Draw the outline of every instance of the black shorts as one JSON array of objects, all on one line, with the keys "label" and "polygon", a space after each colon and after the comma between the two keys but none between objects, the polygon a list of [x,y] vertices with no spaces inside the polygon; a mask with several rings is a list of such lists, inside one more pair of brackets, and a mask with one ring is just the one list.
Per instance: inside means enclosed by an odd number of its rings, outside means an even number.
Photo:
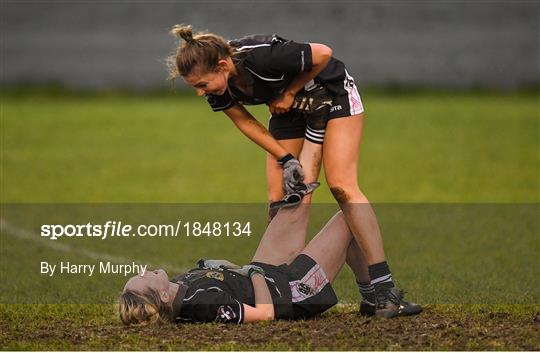
[{"label": "black shorts", "polygon": [[[255,262],[253,264],[261,267],[265,270],[267,278],[273,281],[281,288],[282,296],[274,300],[276,318],[281,319],[304,319],[312,317],[325,311],[337,304],[338,300],[336,295],[321,266],[308,256],[304,254],[299,254],[289,266],[285,264],[278,266]],[[285,303],[283,298],[287,298]]]},{"label": "black shorts", "polygon": [[[363,104],[353,78],[345,71],[345,78],[343,83],[328,83],[327,86],[334,94],[332,105],[327,121],[332,119],[346,117],[359,114],[364,112]],[[301,113],[294,111],[290,111],[286,113],[278,115],[272,115],[269,122],[269,130],[273,137],[277,140],[301,138],[305,137],[307,124],[305,119]]]}]

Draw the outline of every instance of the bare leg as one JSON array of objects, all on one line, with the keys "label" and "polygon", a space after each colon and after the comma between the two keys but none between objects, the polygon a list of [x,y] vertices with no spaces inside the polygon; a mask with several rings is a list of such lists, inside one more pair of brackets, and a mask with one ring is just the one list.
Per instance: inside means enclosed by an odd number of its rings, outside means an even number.
[{"label": "bare leg", "polygon": [[[356,242],[345,220],[344,214],[340,211],[333,217],[319,233],[308,245],[302,253],[308,255],[322,267],[330,282],[334,282],[345,261],[349,265],[355,274],[356,282],[369,284],[370,280],[367,263],[363,254]],[[366,306],[360,311],[365,315],[373,314],[366,304],[362,304]],[[373,302],[372,298],[369,302]]]},{"label": "bare leg", "polygon": [[365,256],[354,239],[351,241],[347,250],[347,255],[346,262],[352,270],[358,283],[370,283],[370,278],[368,270],[368,264],[366,260]]},{"label": "bare leg", "polygon": [[276,216],[272,220],[268,226],[251,261],[277,265],[285,263],[289,264],[300,252],[304,248],[308,222],[309,218],[309,205],[299,205],[298,207],[290,209],[280,209]]},{"label": "bare leg", "polygon": [[376,217],[368,200],[358,187],[357,178],[357,163],[363,123],[363,114],[330,120],[326,129],[323,154],[324,165],[327,181],[333,194],[344,214],[347,222],[359,246],[364,252],[369,265],[385,261],[382,239]]},{"label": "bare leg", "polygon": [[[278,265],[285,263],[289,263],[304,249],[309,217],[309,206],[311,199],[311,194],[304,197],[301,205],[294,209],[282,209],[271,221],[264,235],[254,256],[253,261],[261,262]],[[320,172],[322,156],[322,145],[305,140],[303,146],[299,159],[304,168],[305,182],[309,183],[317,180]],[[275,165],[267,165],[267,170],[269,170],[269,183],[276,183],[279,178],[279,190],[283,196],[281,184],[282,170],[274,158]],[[272,184],[272,197],[277,195],[277,187]],[[276,166],[280,170],[270,169]],[[294,140],[285,140],[289,142]]]},{"label": "bare leg", "polygon": [[325,272],[329,281],[333,282],[345,262],[348,248],[353,238],[344,216],[341,211],[335,215],[315,237],[311,240],[302,253],[309,256],[321,266]]},{"label": "bare leg", "polygon": [[[321,168],[322,160],[322,144],[316,144],[305,139],[300,155],[299,160],[303,168],[304,172],[304,183],[308,184],[309,183],[315,182],[318,180]],[[312,192],[302,199],[302,204],[310,204],[312,197]]]},{"label": "bare leg", "polygon": [[[346,261],[354,273],[357,281],[366,283],[370,281],[366,259],[363,253],[356,243],[342,213],[338,212],[308,245],[302,252],[312,258],[323,267],[328,277],[332,281]],[[293,209],[281,209],[277,215],[268,227],[261,241],[252,261],[278,265],[285,263],[290,264],[299,253],[291,245],[289,240],[297,238],[299,233],[305,233],[309,216],[309,205],[301,205]]]},{"label": "bare leg", "polygon": [[376,306],[369,309],[361,306],[360,310],[361,314],[390,318],[398,316],[419,314],[423,307],[414,303],[403,301],[403,292],[394,286],[390,272],[386,263],[381,234],[376,217],[368,200],[360,190],[357,183],[357,162],[363,122],[363,114],[353,116],[330,120],[327,125],[323,150],[323,158],[327,180],[333,194],[340,206],[351,231],[358,245],[365,255],[369,271],[373,277],[373,299],[369,301]]}]

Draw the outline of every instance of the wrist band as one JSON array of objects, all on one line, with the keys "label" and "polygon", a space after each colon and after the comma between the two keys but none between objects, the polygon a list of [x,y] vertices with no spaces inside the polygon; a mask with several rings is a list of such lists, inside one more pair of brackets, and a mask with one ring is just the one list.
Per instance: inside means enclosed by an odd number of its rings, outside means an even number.
[{"label": "wrist band", "polygon": [[251,267],[248,271],[248,275],[250,279],[254,274],[260,274],[264,277],[265,274],[263,269],[259,267]]},{"label": "wrist band", "polygon": [[294,159],[294,156],[290,153],[288,153],[288,154],[281,158],[277,160],[280,165],[283,165],[290,160]]}]

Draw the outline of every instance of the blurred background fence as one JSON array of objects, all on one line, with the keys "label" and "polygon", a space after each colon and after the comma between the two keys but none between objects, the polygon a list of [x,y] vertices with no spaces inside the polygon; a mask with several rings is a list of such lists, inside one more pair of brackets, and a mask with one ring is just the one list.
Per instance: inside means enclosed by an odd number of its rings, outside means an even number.
[{"label": "blurred background fence", "polygon": [[118,88],[139,90],[168,88],[163,60],[175,47],[175,39],[167,34],[170,27],[178,23],[193,24],[198,30],[208,30],[230,39],[253,33],[276,33],[293,40],[326,43],[334,49],[334,55],[344,61],[360,86],[399,86],[429,88],[468,88],[513,89],[539,87],[539,1],[226,1],[33,1],[1,0],[2,56],[2,87],[17,84],[58,84],[69,88],[102,89]]}]

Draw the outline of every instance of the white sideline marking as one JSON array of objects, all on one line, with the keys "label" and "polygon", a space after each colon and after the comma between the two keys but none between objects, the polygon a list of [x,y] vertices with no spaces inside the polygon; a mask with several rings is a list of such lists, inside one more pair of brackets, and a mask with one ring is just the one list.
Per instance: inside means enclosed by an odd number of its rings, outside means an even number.
[{"label": "white sideline marking", "polygon": [[[0,218],[0,232],[16,238],[33,241],[34,242],[58,251],[74,254],[79,254],[97,261],[102,260],[122,264],[134,262],[145,264],[148,262],[125,258],[124,257],[78,248],[74,248],[66,244],[59,243],[58,241],[52,241],[40,238],[38,234],[16,226],[5,219]],[[165,263],[156,265],[148,263],[149,268],[165,268],[178,274],[187,272],[189,269],[184,268]]]}]

